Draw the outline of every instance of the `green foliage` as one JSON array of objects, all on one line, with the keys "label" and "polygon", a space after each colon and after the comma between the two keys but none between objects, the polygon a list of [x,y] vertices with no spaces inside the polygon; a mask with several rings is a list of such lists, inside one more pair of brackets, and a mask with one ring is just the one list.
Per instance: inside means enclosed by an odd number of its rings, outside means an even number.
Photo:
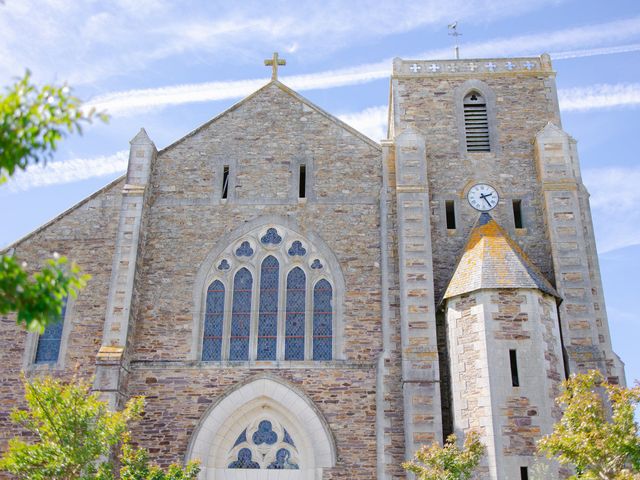
[{"label": "green foliage", "polygon": [[638,435],[638,426],[634,418],[635,409],[640,401],[640,385],[632,389],[606,383],[599,371],[591,371],[585,374],[574,375],[564,382],[564,392],[557,398],[557,402],[565,407],[563,417],[554,427],[554,431],[538,443],[538,449],[551,458],[555,457],[560,463],[573,466],[576,472],[572,479],[626,480],[640,477],[640,439]]},{"label": "green foliage", "polygon": [[415,474],[418,480],[465,480],[470,478],[485,452],[485,447],[481,442],[477,432],[471,431],[467,435],[462,449],[458,447],[456,435],[449,435],[443,448],[435,442],[430,447],[424,446],[416,453],[413,461],[404,463],[402,467]]},{"label": "green foliage", "polygon": [[[79,99],[71,95],[68,87],[47,85],[40,88],[31,83],[29,71],[7,90],[6,94],[0,96],[0,185],[18,169],[24,170],[28,165],[46,162],[56,149],[59,141],[68,133],[81,132],[82,124],[90,122],[96,117],[103,121],[107,120],[106,115],[97,113],[93,110],[83,111]],[[59,321],[65,298],[69,295],[75,297],[77,290],[84,286],[89,277],[81,274],[75,263],[68,265],[65,257],[48,260],[45,268],[30,279],[22,266],[14,259],[5,255],[0,258],[0,314],[5,314],[13,311],[17,312],[17,323],[24,323],[28,330],[43,332],[46,325],[55,321]]]},{"label": "green foliage", "polygon": [[166,472],[156,465],[150,465],[147,451],[143,449],[135,449],[126,442],[122,446],[120,461],[121,465],[119,478],[123,480],[191,480],[197,478],[200,468],[196,462],[189,462],[184,468],[176,464],[170,465]]},{"label": "green foliage", "polygon": [[0,95],[0,185],[19,168],[23,170],[30,164],[46,162],[56,149],[59,141],[68,133],[81,132],[83,123],[89,123],[96,116],[103,121],[107,120],[106,115],[96,113],[93,109],[85,112],[81,108],[81,101],[70,94],[70,89],[66,86],[45,85],[40,88],[31,83],[29,70],[24,76],[7,89],[6,95]]},{"label": "green foliage", "polygon": [[44,269],[34,274],[30,279],[25,269],[25,265],[20,265],[15,258],[5,255],[0,258],[0,314],[6,314],[13,311],[17,312],[17,323],[24,323],[28,330],[42,333],[47,325],[60,320],[65,298],[68,294],[75,298],[77,291],[85,286],[90,276],[85,274],[81,274],[78,266],[73,263],[69,263],[66,258],[55,255],[53,259],[47,259]]},{"label": "green foliage", "polygon": [[[197,463],[190,463],[184,468],[172,464],[166,472],[149,462],[147,452],[142,449],[134,449],[129,443],[128,422],[139,418],[143,410],[143,398],[132,398],[121,412],[111,412],[105,402],[100,401],[97,395],[90,392],[89,382],[74,379],[68,384],[49,378],[24,381],[27,410],[13,410],[11,420],[31,433],[30,442],[17,438],[10,439],[8,450],[0,461],[0,468],[22,479],[37,480],[114,480],[118,478],[125,480],[191,480],[196,478],[199,471]],[[106,459],[117,444],[121,444],[120,471],[119,476],[114,476],[112,466]]]},{"label": "green foliage", "polygon": [[5,470],[21,478],[36,480],[89,479],[96,474],[99,457],[108,456],[112,447],[120,442],[127,430],[127,422],[138,417],[142,410],[143,400],[139,398],[130,400],[121,412],[110,412],[106,404],[98,399],[97,394],[91,394],[89,382],[75,381],[65,384],[51,378],[24,380],[27,410],[14,410],[11,415],[12,421],[30,432],[34,441],[26,442],[19,438],[10,439],[8,450],[0,462],[0,469]]}]

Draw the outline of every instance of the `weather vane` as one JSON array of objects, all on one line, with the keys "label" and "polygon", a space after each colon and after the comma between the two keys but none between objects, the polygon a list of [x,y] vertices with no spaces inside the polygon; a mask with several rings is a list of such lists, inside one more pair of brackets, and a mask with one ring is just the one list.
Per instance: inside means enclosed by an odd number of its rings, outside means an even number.
[{"label": "weather vane", "polygon": [[274,52],[272,59],[264,59],[264,66],[272,66],[272,80],[277,80],[278,74],[278,66],[282,66],[286,65],[286,59],[280,59],[277,52]]},{"label": "weather vane", "polygon": [[458,37],[462,35],[462,34],[457,31],[457,27],[458,23],[459,22],[455,21],[447,26],[450,31],[447,35],[453,36],[455,40],[455,58],[459,60],[459,50]]}]

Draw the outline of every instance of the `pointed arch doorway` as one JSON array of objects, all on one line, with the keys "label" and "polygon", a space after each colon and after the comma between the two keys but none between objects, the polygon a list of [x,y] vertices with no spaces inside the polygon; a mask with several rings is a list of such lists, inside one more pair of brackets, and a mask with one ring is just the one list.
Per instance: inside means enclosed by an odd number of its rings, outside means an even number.
[{"label": "pointed arch doorway", "polygon": [[207,411],[192,436],[187,453],[187,460],[198,459],[201,463],[200,480],[315,480],[322,478],[322,469],[335,466],[336,457],[334,440],[324,418],[305,395],[276,378],[266,377],[253,380],[234,389]]}]

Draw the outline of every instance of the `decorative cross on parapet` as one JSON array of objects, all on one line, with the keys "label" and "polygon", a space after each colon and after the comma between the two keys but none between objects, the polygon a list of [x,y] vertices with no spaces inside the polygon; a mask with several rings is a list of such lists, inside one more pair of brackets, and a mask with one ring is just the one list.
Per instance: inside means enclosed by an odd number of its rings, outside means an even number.
[{"label": "decorative cross on parapet", "polygon": [[282,66],[286,65],[286,59],[280,59],[277,52],[274,52],[272,59],[264,59],[264,66],[272,66],[272,80],[277,80],[278,74],[278,66]]},{"label": "decorative cross on parapet", "polygon": [[421,66],[415,63],[409,67],[410,71],[414,73],[418,73],[422,68]]},{"label": "decorative cross on parapet", "polygon": [[441,69],[440,65],[436,64],[432,64],[429,66],[429,70],[434,73]]}]

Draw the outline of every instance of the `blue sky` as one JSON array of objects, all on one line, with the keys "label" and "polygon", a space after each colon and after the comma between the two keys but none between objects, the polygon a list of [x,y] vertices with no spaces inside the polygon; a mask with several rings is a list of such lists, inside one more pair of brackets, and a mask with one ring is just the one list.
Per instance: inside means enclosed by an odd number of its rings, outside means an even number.
[{"label": "blue sky", "polygon": [[68,138],[45,169],[35,167],[0,187],[0,206],[3,217],[0,246],[10,244],[120,175],[125,170],[128,142],[143,126],[159,148],[163,148],[267,82],[271,71],[262,64],[276,50],[288,61],[281,71],[281,80],[317,104],[379,141],[383,137],[392,57],[436,59],[452,57],[452,38],[447,35],[447,24],[458,19],[462,58],[551,54],[556,72],[564,128],[577,139],[584,181],[592,195],[592,207],[614,348],[627,365],[627,380],[640,379],[640,315],[636,300],[640,267],[640,167],[637,144],[640,122],[640,1],[575,0],[523,1],[510,0],[338,1],[226,1],[100,0],[4,0],[0,7],[0,84],[6,84],[29,68],[38,82],[69,82],[76,94],[90,105],[111,113],[109,125],[90,125],[82,135]]}]

